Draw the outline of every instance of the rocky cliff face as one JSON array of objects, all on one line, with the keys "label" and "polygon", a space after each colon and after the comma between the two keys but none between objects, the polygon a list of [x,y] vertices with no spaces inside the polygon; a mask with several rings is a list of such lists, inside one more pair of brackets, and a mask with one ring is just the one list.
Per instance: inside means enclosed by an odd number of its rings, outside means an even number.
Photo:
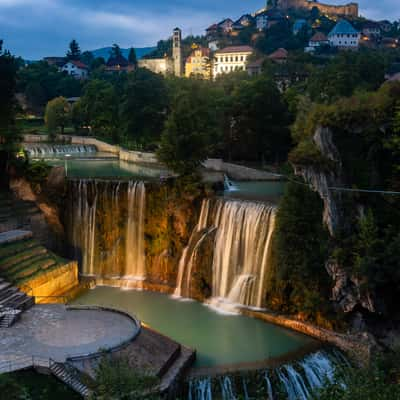
[{"label": "rocky cliff face", "polygon": [[331,162],[330,168],[322,170],[314,166],[303,166],[295,165],[295,174],[302,177],[320,196],[324,203],[323,221],[333,238],[343,226],[343,216],[342,197],[340,193],[330,190],[331,187],[340,187],[342,184],[342,164],[339,153],[332,140],[332,131],[328,128],[318,127],[313,137],[313,143],[325,158]]},{"label": "rocky cliff face", "polygon": [[171,182],[164,184],[146,184],[146,203],[145,236],[146,265],[147,277],[148,281],[154,284],[162,284],[174,288],[176,283],[179,261],[183,251],[188,242],[193,229],[197,222],[200,210],[201,202],[205,194],[202,190],[191,192]]},{"label": "rocky cliff face", "polygon": [[65,234],[64,227],[60,219],[60,211],[65,193],[65,172],[63,167],[53,167],[47,178],[42,184],[34,186],[24,177],[13,177],[10,182],[10,188],[17,202],[21,201],[23,206],[14,214],[16,226],[11,229],[22,228],[32,230],[36,239],[37,239],[48,248],[61,254],[66,253],[63,244],[65,241]]},{"label": "rocky cliff face", "polygon": [[[324,204],[323,221],[334,241],[340,232],[347,230],[348,219],[345,214],[345,206],[341,192],[333,189],[346,186],[343,175],[342,164],[341,158],[338,150],[333,141],[332,132],[329,128],[323,127],[318,127],[313,137],[313,143],[325,159],[329,161],[329,166],[325,168],[311,165],[310,166],[298,165],[294,166],[296,175],[301,176],[321,198]],[[372,294],[367,291],[362,289],[364,282],[356,277],[351,275],[345,267],[339,264],[337,260],[333,259],[329,259],[324,267],[333,281],[333,285],[331,298],[337,308],[346,313],[352,312],[359,307],[370,312],[376,312],[375,302]]]}]

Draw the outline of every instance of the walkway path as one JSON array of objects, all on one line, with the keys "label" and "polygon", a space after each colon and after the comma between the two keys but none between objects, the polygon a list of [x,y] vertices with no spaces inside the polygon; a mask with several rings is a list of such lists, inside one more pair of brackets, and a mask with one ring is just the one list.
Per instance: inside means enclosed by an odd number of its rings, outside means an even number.
[{"label": "walkway path", "polygon": [[37,305],[24,313],[18,323],[7,329],[0,329],[0,362],[16,360],[21,357],[31,356],[45,358],[50,358],[58,362],[65,362],[66,358],[95,353],[100,349],[109,349],[114,348],[128,341],[137,334],[139,327],[127,316],[115,312],[100,310],[68,310],[62,305],[53,304],[51,305]]}]

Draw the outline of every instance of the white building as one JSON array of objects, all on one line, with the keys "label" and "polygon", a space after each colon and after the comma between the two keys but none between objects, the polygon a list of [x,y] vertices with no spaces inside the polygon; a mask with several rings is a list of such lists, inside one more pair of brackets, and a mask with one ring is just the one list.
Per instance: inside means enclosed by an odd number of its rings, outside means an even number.
[{"label": "white building", "polygon": [[339,21],[329,34],[328,37],[330,44],[335,47],[345,49],[357,49],[361,38],[361,34],[347,21],[343,19]]},{"label": "white building", "polygon": [[70,60],[72,61],[69,61],[61,67],[61,71],[66,72],[67,74],[72,76],[78,79],[86,79],[88,75],[88,67],[84,64],[82,62],[78,61]]},{"label": "white building", "polygon": [[253,52],[253,48],[249,46],[230,46],[215,52],[214,67],[214,77],[226,73],[237,71],[246,71],[247,67],[248,59]]}]

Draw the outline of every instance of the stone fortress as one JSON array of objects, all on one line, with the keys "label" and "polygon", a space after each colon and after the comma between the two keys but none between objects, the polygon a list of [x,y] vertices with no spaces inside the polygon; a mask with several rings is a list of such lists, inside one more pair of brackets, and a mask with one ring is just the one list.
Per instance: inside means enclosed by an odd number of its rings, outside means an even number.
[{"label": "stone fortress", "polygon": [[356,3],[350,3],[343,5],[330,5],[311,0],[275,0],[273,5],[283,10],[294,9],[306,9],[310,10],[314,8],[314,7],[318,8],[321,13],[331,15],[344,16],[357,17],[359,12],[359,5]]}]

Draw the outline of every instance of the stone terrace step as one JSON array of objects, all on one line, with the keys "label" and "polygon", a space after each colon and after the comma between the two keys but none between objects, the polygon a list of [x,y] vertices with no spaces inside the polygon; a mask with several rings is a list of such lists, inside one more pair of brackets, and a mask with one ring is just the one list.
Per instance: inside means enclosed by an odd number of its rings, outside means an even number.
[{"label": "stone terrace step", "polygon": [[2,301],[4,299],[8,298],[12,295],[18,292],[18,288],[14,287],[10,287],[9,289],[1,291],[0,294],[0,301]]},{"label": "stone terrace step", "polygon": [[39,246],[29,249],[28,249],[17,254],[0,260],[0,270],[4,271],[8,268],[9,268],[26,260],[28,260],[36,256],[45,254],[47,253],[47,249],[41,246]]},{"label": "stone terrace step", "polygon": [[13,230],[15,231],[11,231],[0,233],[0,245],[1,245],[18,241],[32,237],[32,233],[31,231],[17,230]]},{"label": "stone terrace step", "polygon": [[5,282],[3,278],[2,281],[0,283],[0,294],[3,290],[4,291],[8,289],[12,286],[11,283],[10,283],[6,281]]},{"label": "stone terrace step", "polygon": [[24,239],[19,241],[8,243],[4,245],[0,245],[0,259],[3,258],[19,253],[21,251],[41,245],[37,242],[37,241],[31,238],[27,238],[29,239]]},{"label": "stone terrace step", "polygon": [[22,263],[18,263],[7,269],[3,271],[4,276],[9,280],[14,277],[22,277],[27,276],[31,274],[40,269],[45,270],[57,263],[56,260],[47,253],[44,253],[26,260]]}]

